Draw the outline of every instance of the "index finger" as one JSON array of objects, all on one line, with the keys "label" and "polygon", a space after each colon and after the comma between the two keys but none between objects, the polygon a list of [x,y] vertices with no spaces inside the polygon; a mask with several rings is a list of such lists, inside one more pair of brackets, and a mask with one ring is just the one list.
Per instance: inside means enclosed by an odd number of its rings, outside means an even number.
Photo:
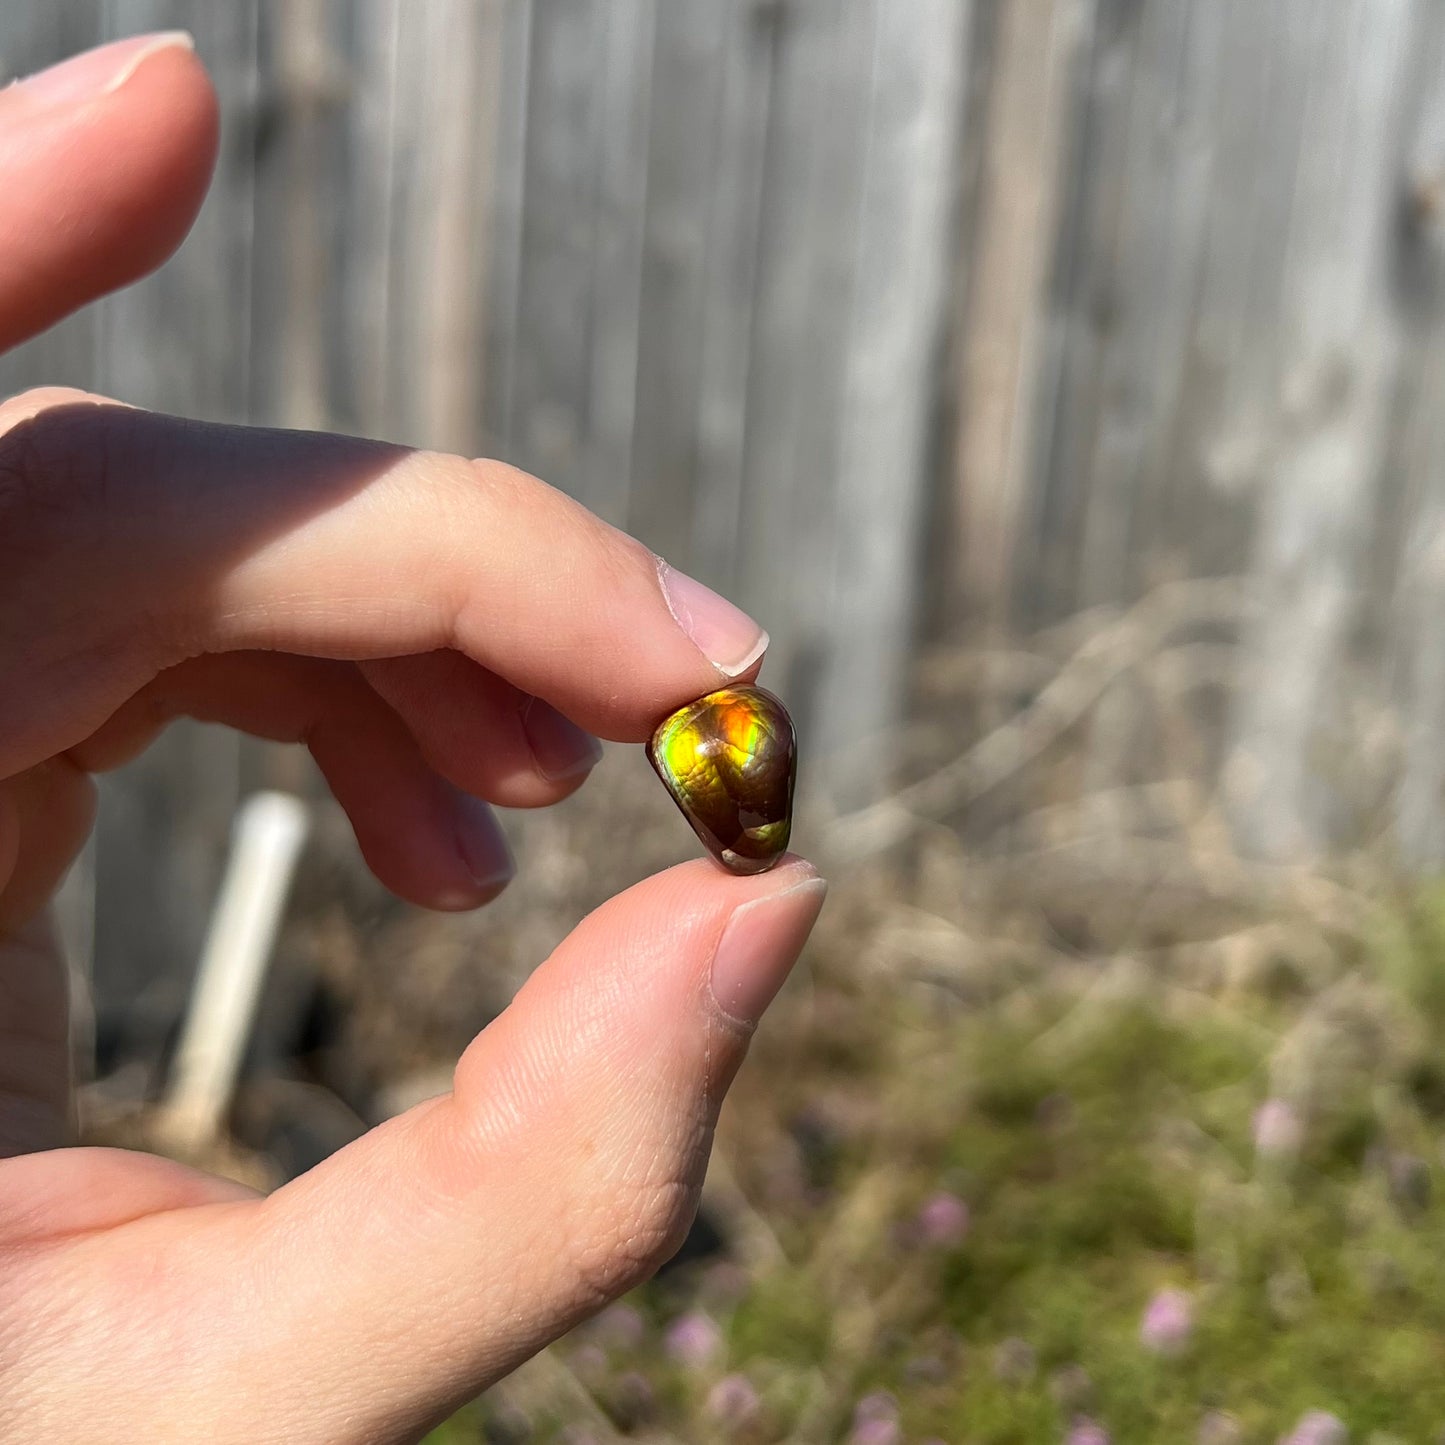
[{"label": "index finger", "polygon": [[[29,393],[0,408],[0,678],[0,776],[28,749],[42,757],[77,742],[159,669],[200,653],[262,648],[351,661],[453,648],[558,708],[591,733],[621,741],[641,741],[667,710],[753,670],[768,642],[757,622],[556,490],[512,467],[338,436],[200,424],[126,408],[76,393]],[[23,664],[27,687],[13,685]]]}]

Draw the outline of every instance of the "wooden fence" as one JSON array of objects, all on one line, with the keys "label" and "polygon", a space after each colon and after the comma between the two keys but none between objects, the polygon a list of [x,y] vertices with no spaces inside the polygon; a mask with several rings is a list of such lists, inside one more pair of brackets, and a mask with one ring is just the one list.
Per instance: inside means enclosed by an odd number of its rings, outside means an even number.
[{"label": "wooden fence", "polygon": [[[1123,607],[1170,577],[1237,575],[1257,606],[1237,633],[1240,684],[1218,730],[1238,836],[1256,850],[1289,857],[1349,835],[1320,754],[1365,698],[1398,720],[1402,776],[1395,816],[1404,849],[1426,861],[1445,854],[1445,661],[1432,624],[1445,598],[1445,292],[1445,9],[1434,0],[405,0],[10,0],[0,13],[0,69],[15,75],[113,34],[189,27],[221,93],[226,128],[217,182],[191,240],[163,273],[0,360],[0,388],[66,381],[181,413],[292,426],[329,426],[508,458],[546,477],[754,610],[776,638],[769,676],[793,701],[835,798],[866,799],[888,780],[887,736],[903,714],[917,639],[989,640],[1091,607]],[[232,741],[191,730],[109,787],[99,847],[97,920],[125,904],[152,955],[193,957],[223,828],[252,765]],[[1099,725],[1097,779],[1129,771],[1131,724],[1116,710]]]}]

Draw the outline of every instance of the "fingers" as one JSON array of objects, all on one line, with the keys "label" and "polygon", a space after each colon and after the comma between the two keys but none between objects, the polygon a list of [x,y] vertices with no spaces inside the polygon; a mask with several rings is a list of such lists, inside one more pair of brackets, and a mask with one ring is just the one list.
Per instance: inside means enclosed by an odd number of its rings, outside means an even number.
[{"label": "fingers", "polygon": [[429,763],[457,787],[503,806],[532,807],[553,802],[575,790],[602,755],[598,741],[553,708],[451,650],[443,650],[361,664],[363,674],[409,726]]},{"label": "fingers", "polygon": [[52,1241],[84,1232],[109,1229],[149,1214],[216,1203],[229,1203],[258,1197],[256,1190],[153,1155],[112,1148],[78,1147],[7,1160],[0,1172],[0,1237],[8,1248],[38,1240]]},{"label": "fingers", "polygon": [[767,639],[755,623],[556,491],[509,467],[334,437],[199,425],[113,406],[59,401],[53,393],[21,397],[0,412],[0,674],[27,677],[30,687],[0,689],[0,775],[61,744],[72,747],[160,668],[203,652],[260,648],[342,659],[370,660],[451,648],[599,736],[641,741],[668,710],[754,668]]},{"label": "fingers", "polygon": [[190,227],[209,181],[217,144],[217,105],[204,71],[183,35],[150,35],[114,42],[0,91],[0,275],[0,350],[36,333],[77,307],[152,270],[174,250]]},{"label": "fingers", "polygon": [[0,783],[0,1158],[64,1144],[69,1130],[70,1053],[68,977],[45,905],[88,834],[96,801],[91,780],[64,759],[55,759]]},{"label": "fingers", "polygon": [[0,935],[22,927],[40,913],[82,847],[95,817],[95,791],[92,781],[70,761],[58,757],[38,764],[20,775],[0,782]]},{"label": "fingers", "polygon": [[166,671],[122,707],[101,729],[69,753],[70,760],[89,770],[116,766],[141,749],[164,724],[181,715],[224,724],[279,742],[305,742],[350,820],[365,859],[380,881],[403,898],[434,909],[476,908],[497,895],[514,873],[506,839],[489,807],[445,781],[429,766],[402,720],[366,683],[352,665],[284,655],[248,652],[193,660]]},{"label": "fingers", "polygon": [[97,731],[67,752],[68,760],[88,771],[110,770],[132,759],[175,719],[182,717],[223,724],[272,741],[308,744],[355,830],[364,852],[382,882],[410,900],[431,907],[471,908],[490,899],[511,875],[511,857],[490,810],[477,806],[478,798],[513,807],[539,806],[559,800],[580,783],[601,752],[596,741],[546,706],[454,653],[432,653],[366,665],[375,691],[353,665],[275,653],[242,652],[198,658],[166,670],[119,708]]},{"label": "fingers", "polygon": [[[103,1387],[108,1410],[139,1438],[159,1412],[214,1440],[365,1441],[372,1445],[419,1438],[425,1428],[598,1306],[652,1273],[678,1244],[694,1210],[717,1112],[756,1021],[789,970],[821,905],[824,884],[795,859],[775,872],[739,881],[704,863],[682,865],[610,901],[581,924],[461,1060],[452,1093],[394,1119],[261,1203],[224,1206],[213,1215],[140,1219],[111,1235],[78,1242],[35,1287],[54,1319],[55,1355],[31,1368],[26,1388],[83,1401]],[[84,1338],[90,1323],[130,1300],[137,1277],[146,1281],[148,1329],[98,1348]],[[237,1409],[236,1390],[267,1379],[265,1429]],[[81,1280],[89,1298],[83,1320],[60,1308]]]},{"label": "fingers", "polygon": [[601,755],[598,742],[550,708],[454,652],[433,652],[356,666],[277,653],[244,652],[200,657],[168,669],[123,704],[99,729],[69,751],[70,758],[88,771],[107,771],[133,759],[178,717],[218,723],[278,742],[308,742],[323,721],[343,728],[354,716],[374,717],[379,703],[387,703],[408,727],[408,749],[418,749],[436,772],[467,793],[505,807],[535,807],[553,803],[573,792]]},{"label": "fingers", "polygon": [[65,1144],[70,1130],[70,1080],[71,1070],[67,976],[50,918],[42,914],[18,929],[0,931],[0,1160]]}]

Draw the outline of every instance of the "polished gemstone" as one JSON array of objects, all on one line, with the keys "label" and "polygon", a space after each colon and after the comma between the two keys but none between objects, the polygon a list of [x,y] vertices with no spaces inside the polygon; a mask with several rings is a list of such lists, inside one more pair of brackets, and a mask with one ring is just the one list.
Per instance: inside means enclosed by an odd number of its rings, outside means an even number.
[{"label": "polished gemstone", "polygon": [[796,769],[796,742],[791,720],[781,701],[762,688],[741,685],[718,690],[675,711],[658,726],[647,748],[648,757],[689,823],[715,859],[731,872],[751,875],[765,871],[781,859],[789,840]]}]

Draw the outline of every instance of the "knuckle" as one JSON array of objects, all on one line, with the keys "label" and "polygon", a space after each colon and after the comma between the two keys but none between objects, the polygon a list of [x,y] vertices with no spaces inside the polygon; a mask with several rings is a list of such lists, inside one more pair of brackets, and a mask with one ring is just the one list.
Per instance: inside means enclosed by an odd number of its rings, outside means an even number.
[{"label": "knuckle", "polygon": [[655,577],[656,558],[639,541],[612,525],[558,487],[507,463],[483,459],[469,462],[474,495],[488,497],[504,514],[532,513],[538,517],[546,531],[566,540],[578,565],[585,565],[593,574],[600,574],[605,582],[635,583],[639,576]]},{"label": "knuckle", "polygon": [[40,386],[28,389],[0,400],[0,431],[7,430],[19,422],[56,407],[99,402],[103,399],[91,393],[75,388],[60,386]]},{"label": "knuckle", "polygon": [[23,393],[0,405],[0,513],[12,538],[16,533],[11,523],[62,515],[105,499],[110,487],[111,468],[107,408],[85,393],[56,388],[45,388]]},{"label": "knuckle", "polygon": [[[440,488],[439,505],[456,519],[455,535],[487,540],[505,536],[513,539],[516,565],[526,556],[545,556],[546,567],[518,567],[525,575],[511,602],[519,611],[539,602],[555,608],[559,598],[584,595],[598,602],[596,608],[578,609],[570,620],[577,628],[606,632],[606,619],[620,606],[658,594],[656,559],[643,545],[601,518],[563,491],[507,463],[482,458],[458,464],[449,457],[443,463],[425,465]],[[450,600],[455,645],[467,652],[467,640],[486,634],[495,618],[491,611],[482,612],[475,593],[459,571],[457,590]],[[504,549],[496,548],[497,561],[508,566]],[[497,605],[495,596],[484,605],[489,609]]]},{"label": "knuckle", "polygon": [[699,1191],[690,1181],[674,1178],[639,1183],[624,1191],[621,1197],[613,1200],[601,1227],[583,1233],[586,1240],[573,1262],[581,1308],[597,1309],[652,1277],[679,1250],[695,1216]]},{"label": "knuckle", "polygon": [[81,599],[100,597],[114,582],[110,560],[129,553],[138,514],[133,478],[156,474],[142,412],[88,393],[60,388],[40,388],[0,401],[0,617],[12,625],[0,638],[1,661],[12,664],[17,646],[21,657],[41,658],[67,678],[85,672],[93,683],[100,674],[95,662],[103,657],[110,675],[120,675],[138,659],[169,659],[175,649],[158,620],[132,595],[106,595],[107,607],[85,605]]}]

